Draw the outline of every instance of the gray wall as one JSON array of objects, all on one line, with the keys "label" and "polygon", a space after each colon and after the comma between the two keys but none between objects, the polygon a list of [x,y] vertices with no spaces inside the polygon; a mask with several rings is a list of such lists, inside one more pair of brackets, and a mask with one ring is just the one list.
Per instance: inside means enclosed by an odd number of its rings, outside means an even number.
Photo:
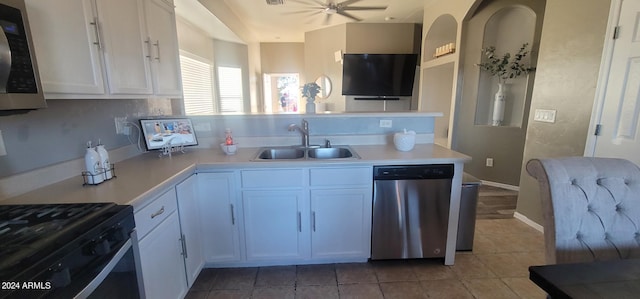
[{"label": "gray wall", "polygon": [[[531,49],[536,50],[542,26],[544,13],[544,1],[523,0],[503,1],[498,0],[494,1],[484,1],[481,9],[464,24],[463,51],[461,55],[463,63],[463,72],[462,91],[456,114],[456,136],[453,142],[453,149],[459,151],[472,157],[472,161],[465,165],[465,171],[483,180],[518,186],[521,169],[513,166],[521,164],[525,140],[526,125],[530,97],[525,97],[524,114],[521,127],[511,126],[503,126],[495,127],[487,125],[480,125],[476,123],[477,105],[483,105],[490,101],[480,101],[482,96],[487,96],[479,93],[480,71],[475,64],[481,61],[481,50],[485,33],[485,24],[494,13],[507,6],[514,5],[522,5],[530,8],[536,13],[536,28]],[[486,158],[494,158],[493,167],[485,167]],[[535,66],[535,55],[531,55],[533,63]],[[507,51],[513,54],[517,49]],[[533,73],[529,83],[533,83]],[[530,89],[528,95],[532,94]]]},{"label": "gray wall", "polygon": [[547,0],[545,19],[540,46],[538,68],[530,109],[557,109],[555,124],[534,122],[530,116],[522,164],[522,173],[520,181],[520,194],[518,199],[517,212],[540,224],[543,220],[538,193],[538,185],[526,172],[524,166],[529,159],[536,158],[568,156],[582,156],[586,142],[601,60],[610,4],[609,0],[588,1],[576,0]]},{"label": "gray wall", "polygon": [[47,100],[48,108],[36,110],[23,114],[0,116],[0,126],[8,155],[0,157],[0,177],[5,177],[59,163],[84,157],[87,140],[93,140],[94,146],[99,138],[109,151],[130,144],[125,135],[116,135],[115,130],[114,117],[121,117],[126,116],[132,121],[137,121],[138,116],[157,115],[172,115],[171,100],[160,99],[142,100],[120,100]]}]

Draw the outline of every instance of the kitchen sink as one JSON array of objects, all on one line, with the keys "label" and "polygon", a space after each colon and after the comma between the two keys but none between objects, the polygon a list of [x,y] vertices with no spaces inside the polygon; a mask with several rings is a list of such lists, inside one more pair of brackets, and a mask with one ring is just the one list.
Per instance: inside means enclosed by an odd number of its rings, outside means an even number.
[{"label": "kitchen sink", "polygon": [[316,148],[314,149],[309,149],[307,153],[308,153],[309,158],[322,159],[350,158],[353,157],[353,153],[350,149],[346,148]]},{"label": "kitchen sink", "polygon": [[289,148],[272,148],[268,149],[264,149],[259,152],[257,159],[266,160],[271,160],[292,159],[299,159],[305,157],[305,152],[303,149]]},{"label": "kitchen sink", "polygon": [[335,146],[337,147],[323,148],[312,148],[290,147],[264,147],[259,149],[253,161],[266,161],[289,160],[311,160],[316,159],[320,160],[335,159],[361,159],[349,146]]}]

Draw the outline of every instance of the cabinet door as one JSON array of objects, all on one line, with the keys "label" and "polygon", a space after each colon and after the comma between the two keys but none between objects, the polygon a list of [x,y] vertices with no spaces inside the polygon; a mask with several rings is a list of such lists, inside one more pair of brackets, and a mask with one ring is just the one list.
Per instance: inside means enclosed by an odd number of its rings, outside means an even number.
[{"label": "cabinet door", "polygon": [[101,37],[108,81],[109,93],[114,94],[152,94],[152,87],[148,57],[151,47],[147,40],[145,29],[142,0],[96,0],[99,25],[99,30]]},{"label": "cabinet door", "polygon": [[247,260],[252,261],[282,259],[293,260],[306,257],[305,242],[308,243],[308,218],[308,203],[305,207],[305,200],[302,195],[302,191],[293,190],[269,191],[243,191],[243,205]]},{"label": "cabinet door", "polygon": [[188,286],[190,288],[204,266],[204,261],[200,212],[200,208],[197,196],[197,175],[193,175],[177,185],[176,189],[181,230],[184,243],[184,250],[183,254],[185,262],[186,276]]},{"label": "cabinet door", "polygon": [[240,253],[238,219],[237,217],[239,212],[235,194],[234,173],[201,173],[197,175],[198,177],[198,188],[201,224],[202,230],[202,237],[204,245],[204,254],[206,262],[224,262],[239,261],[241,256]]},{"label": "cabinet door", "polygon": [[145,14],[146,26],[148,34],[148,41],[151,45],[150,59],[154,90],[154,94],[162,96],[174,96],[178,97],[182,95],[181,81],[176,24],[174,7],[164,0],[145,0]]},{"label": "cabinet door", "polygon": [[92,0],[51,0],[47,1],[37,0],[27,0],[26,3],[38,66],[44,92],[47,98],[53,97],[57,94],[104,94],[105,90],[103,72],[101,46],[98,41],[99,33],[96,23],[97,18]]},{"label": "cabinet door", "polygon": [[316,190],[311,190],[311,250],[312,258],[352,258],[356,257],[369,258],[370,252],[372,194],[370,188],[354,189]]},{"label": "cabinet door", "polygon": [[180,230],[178,214],[174,212],[140,241],[139,244],[141,267],[145,292],[147,298],[183,298],[188,290],[185,275],[185,271],[183,258],[181,254],[182,250],[182,244],[180,240]]}]

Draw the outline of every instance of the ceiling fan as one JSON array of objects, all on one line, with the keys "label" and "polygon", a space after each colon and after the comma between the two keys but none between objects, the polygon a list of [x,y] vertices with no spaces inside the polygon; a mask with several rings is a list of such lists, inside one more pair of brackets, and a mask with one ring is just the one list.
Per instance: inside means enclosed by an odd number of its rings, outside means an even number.
[{"label": "ceiling fan", "polygon": [[324,13],[325,15],[324,23],[325,25],[329,23],[332,16],[336,14],[349,18],[355,21],[363,21],[360,19],[347,11],[381,10],[385,10],[388,6],[349,6],[363,0],[348,0],[340,2],[336,2],[331,0],[326,0],[326,2],[322,2],[318,0],[310,0],[306,1],[302,0],[287,0],[289,1],[307,5],[311,5],[306,10],[293,12],[291,13],[305,13],[312,12],[311,15],[314,15]]}]

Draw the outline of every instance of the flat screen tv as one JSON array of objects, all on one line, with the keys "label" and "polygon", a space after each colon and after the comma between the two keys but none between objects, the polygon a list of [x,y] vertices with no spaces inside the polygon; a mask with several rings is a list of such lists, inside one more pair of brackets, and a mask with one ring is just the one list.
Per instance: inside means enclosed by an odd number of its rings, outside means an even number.
[{"label": "flat screen tv", "polygon": [[417,54],[344,54],[343,61],[343,75],[342,94],[354,96],[375,96],[379,97],[392,96],[411,96],[412,94],[417,62]]}]

